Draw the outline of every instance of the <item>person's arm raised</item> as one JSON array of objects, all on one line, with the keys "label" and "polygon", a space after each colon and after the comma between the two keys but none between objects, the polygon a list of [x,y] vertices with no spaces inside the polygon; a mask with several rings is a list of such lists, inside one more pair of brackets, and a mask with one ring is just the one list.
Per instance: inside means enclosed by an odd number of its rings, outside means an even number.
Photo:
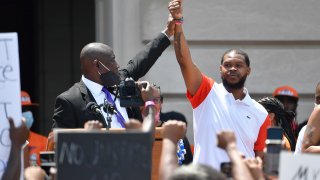
[{"label": "person's arm raised", "polygon": [[318,107],[315,107],[309,118],[304,136],[302,144],[302,152],[305,152],[310,146],[319,145],[320,141],[320,106],[316,106]]},{"label": "person's arm raised", "polygon": [[8,119],[10,126],[10,130],[11,148],[7,166],[3,174],[2,179],[4,180],[9,179],[11,180],[20,179],[21,165],[21,150],[22,146],[26,141],[28,138],[29,134],[29,130],[26,126],[24,121],[22,121],[20,126],[16,127],[12,118],[8,118]]},{"label": "person's arm raised", "polygon": [[133,59],[129,61],[125,69],[121,69],[120,72],[121,76],[123,80],[128,77],[131,77],[136,81],[145,75],[152,67],[168,46],[170,46],[170,42],[169,38],[173,35],[174,32],[174,28],[175,24],[173,23],[172,18],[168,18],[168,20],[166,28],[156,37],[147,44],[137,53]]},{"label": "person's arm raised", "polygon": [[236,180],[240,180],[244,179],[248,180],[253,178],[241,155],[236,146],[236,138],[233,132],[231,131],[223,131],[217,134],[218,143],[218,147],[219,147],[225,150],[229,157],[231,161],[232,165],[232,174],[234,179]]},{"label": "person's arm raised", "polygon": [[193,63],[187,42],[184,35],[182,26],[183,22],[182,7],[182,0],[175,0],[170,2],[168,8],[170,13],[177,23],[176,22],[174,37],[174,47],[177,60],[180,66],[182,73],[187,89],[191,95],[195,95],[201,84],[202,78],[202,77],[201,73],[197,66]]},{"label": "person's arm raised", "polygon": [[186,125],[184,122],[173,120],[168,120],[163,126],[162,132],[163,138],[161,155],[160,162],[159,175],[160,179],[164,180],[168,180],[173,173],[179,166],[178,167],[177,148],[177,144],[180,138],[181,140],[185,135],[186,129]]},{"label": "person's arm raised", "polygon": [[154,85],[146,81],[139,81],[141,82],[137,82],[138,86],[141,91],[141,95],[144,102],[145,100],[145,108],[142,112],[144,117],[145,117],[143,121],[142,127],[142,131],[147,132],[151,132],[152,136],[154,134],[155,124],[155,116],[160,110],[160,105],[157,105],[157,103],[160,103],[160,99],[161,93],[159,87],[157,87]]}]

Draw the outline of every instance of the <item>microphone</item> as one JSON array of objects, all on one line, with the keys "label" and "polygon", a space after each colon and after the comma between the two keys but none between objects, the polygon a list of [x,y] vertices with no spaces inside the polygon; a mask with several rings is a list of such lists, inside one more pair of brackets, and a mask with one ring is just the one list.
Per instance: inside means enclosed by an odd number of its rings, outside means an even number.
[{"label": "microphone", "polygon": [[98,104],[94,102],[90,102],[86,105],[86,109],[90,112],[94,114],[102,114],[102,110],[101,112],[100,107],[101,106],[97,105]]},{"label": "microphone", "polygon": [[116,114],[117,114],[116,108],[110,103],[105,101],[105,103],[103,105],[103,109],[105,113]]}]

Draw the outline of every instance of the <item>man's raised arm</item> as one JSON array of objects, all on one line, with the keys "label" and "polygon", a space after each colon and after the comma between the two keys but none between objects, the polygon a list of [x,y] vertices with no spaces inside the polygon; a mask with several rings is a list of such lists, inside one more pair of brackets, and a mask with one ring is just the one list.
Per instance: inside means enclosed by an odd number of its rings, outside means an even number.
[{"label": "man's raised arm", "polygon": [[182,5],[182,0],[174,0],[170,2],[168,8],[173,18],[176,23],[174,37],[174,45],[176,57],[180,66],[184,79],[187,89],[191,95],[195,95],[195,94],[199,88],[202,80],[202,76],[200,71],[197,66],[193,63],[187,42],[184,35],[182,26],[183,22]]}]

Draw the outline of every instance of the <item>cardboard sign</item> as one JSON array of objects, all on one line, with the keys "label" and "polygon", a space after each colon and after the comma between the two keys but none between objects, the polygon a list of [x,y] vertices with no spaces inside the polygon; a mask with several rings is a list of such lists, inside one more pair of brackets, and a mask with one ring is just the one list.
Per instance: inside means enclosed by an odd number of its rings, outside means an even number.
[{"label": "cardboard sign", "polygon": [[282,180],[307,180],[305,179],[312,180],[320,180],[320,168],[319,164],[320,160],[320,156],[317,154],[295,154],[287,152],[281,152],[280,157],[280,168],[279,179]]},{"label": "cardboard sign", "polygon": [[9,125],[7,117],[13,117],[16,126],[19,126],[21,122],[21,113],[20,76],[19,61],[18,46],[18,42],[17,33],[0,33],[0,177],[2,177],[3,172],[7,165],[7,159],[8,161],[11,145],[11,141],[9,135]]},{"label": "cardboard sign", "polygon": [[151,137],[149,133],[131,132],[114,133],[98,132],[58,132],[56,139],[57,143],[56,145],[55,160],[57,168],[57,179],[108,179],[119,180],[132,179],[147,180],[151,179],[151,159],[152,146]]}]

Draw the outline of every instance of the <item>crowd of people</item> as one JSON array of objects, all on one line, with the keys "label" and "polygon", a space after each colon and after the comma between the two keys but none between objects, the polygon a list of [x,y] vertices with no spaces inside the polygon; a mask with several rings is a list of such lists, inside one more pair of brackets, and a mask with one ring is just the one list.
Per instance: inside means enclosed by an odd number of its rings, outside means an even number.
[{"label": "crowd of people", "polygon": [[[282,131],[282,149],[296,154],[303,153],[320,153],[320,83],[317,84],[315,94],[315,106],[308,120],[303,127],[299,128],[296,118],[299,96],[297,91],[289,86],[282,86],[275,89],[271,96],[262,98],[257,101],[250,97],[249,91],[245,86],[245,82],[251,71],[250,60],[247,53],[239,49],[229,49],[221,57],[220,71],[221,83],[201,72],[193,61],[183,29],[183,9],[181,0],[173,0],[168,3],[169,18],[166,28],[130,60],[125,68],[120,69],[112,48],[105,44],[96,42],[90,43],[84,46],[80,54],[80,61],[82,74],[81,79],[66,91],[56,97],[53,116],[53,128],[81,128],[89,130],[97,130],[115,128],[137,129],[142,132],[149,132],[153,134],[156,126],[162,127],[162,150],[159,173],[159,178],[164,180],[175,179],[226,179],[231,177],[235,179],[265,179],[272,178],[263,171],[267,134],[268,127],[280,127]],[[19,179],[21,164],[21,148],[28,139],[28,144],[25,149],[25,168],[24,175],[25,179],[37,179],[54,178],[55,171],[46,172],[37,166],[41,164],[38,152],[47,150],[46,138],[34,131],[32,127],[35,123],[31,107],[38,105],[31,102],[30,96],[24,90],[21,94],[24,120],[20,127],[16,127],[10,117],[10,137],[12,141],[10,156],[2,179]],[[172,35],[175,53],[186,87],[188,100],[192,106],[193,114],[193,149],[190,145],[186,133],[187,121],[183,114],[174,111],[165,113],[160,110],[163,99],[159,88],[154,84],[144,81],[139,81],[151,68],[169,45]],[[129,93],[141,96],[143,104],[135,106],[122,107],[119,86],[120,82],[127,82],[130,77],[136,82]],[[183,156],[182,164],[177,156],[177,145],[181,139],[186,151]],[[87,105],[94,101],[91,107]]]}]

